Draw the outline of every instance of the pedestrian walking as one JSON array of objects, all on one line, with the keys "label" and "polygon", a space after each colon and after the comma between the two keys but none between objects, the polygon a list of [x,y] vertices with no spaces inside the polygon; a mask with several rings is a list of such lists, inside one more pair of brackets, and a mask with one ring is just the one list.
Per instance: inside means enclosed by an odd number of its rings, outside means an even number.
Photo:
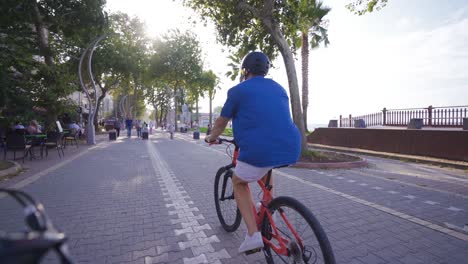
[{"label": "pedestrian walking", "polygon": [[117,118],[114,123],[114,128],[116,131],[116,136],[119,137],[120,135],[121,124],[119,120]]},{"label": "pedestrian walking", "polygon": [[153,126],[154,126],[153,121],[150,121],[149,124],[149,134],[152,134]]},{"label": "pedestrian walking", "polygon": [[136,120],[135,127],[137,131],[137,137],[140,138],[141,136],[141,131],[142,127],[141,120]]},{"label": "pedestrian walking", "polygon": [[129,118],[127,118],[125,122],[127,130],[127,137],[130,138],[131,136],[131,132],[133,125],[133,120]]}]

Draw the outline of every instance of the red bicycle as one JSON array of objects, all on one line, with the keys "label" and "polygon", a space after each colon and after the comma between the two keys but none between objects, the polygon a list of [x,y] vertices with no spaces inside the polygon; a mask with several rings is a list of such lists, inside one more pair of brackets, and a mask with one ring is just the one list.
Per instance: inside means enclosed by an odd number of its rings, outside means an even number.
[{"label": "red bicycle", "polygon": [[[257,225],[262,234],[264,245],[263,252],[268,263],[324,263],[331,264],[335,263],[334,255],[331,246],[325,233],[319,222],[309,209],[295,199],[291,197],[282,196],[274,198],[271,193],[272,186],[270,182],[272,171],[270,170],[267,175],[265,183],[259,179],[258,183],[263,193],[260,203],[260,207],[258,211],[253,205],[253,209]],[[216,209],[219,220],[223,228],[228,232],[233,232],[237,230],[240,225],[241,219],[241,215],[234,198],[234,193],[232,183],[233,169],[236,165],[239,149],[234,140],[223,139],[219,138],[218,144],[225,142],[233,144],[235,148],[232,158],[231,164],[220,168],[216,174],[214,190],[215,202]]]}]

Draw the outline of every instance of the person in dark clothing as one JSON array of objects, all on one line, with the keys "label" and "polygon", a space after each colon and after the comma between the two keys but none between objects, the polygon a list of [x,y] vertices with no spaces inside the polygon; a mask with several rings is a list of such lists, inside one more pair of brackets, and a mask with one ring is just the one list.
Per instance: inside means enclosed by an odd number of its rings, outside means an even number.
[{"label": "person in dark clothing", "polygon": [[120,135],[121,124],[119,120],[117,120],[119,119],[115,120],[114,125],[114,129],[115,127],[117,137],[121,136]]},{"label": "person in dark clothing", "polygon": [[131,137],[131,132],[133,125],[133,120],[129,118],[130,119],[126,119],[125,123],[126,125],[127,133],[127,137]]}]

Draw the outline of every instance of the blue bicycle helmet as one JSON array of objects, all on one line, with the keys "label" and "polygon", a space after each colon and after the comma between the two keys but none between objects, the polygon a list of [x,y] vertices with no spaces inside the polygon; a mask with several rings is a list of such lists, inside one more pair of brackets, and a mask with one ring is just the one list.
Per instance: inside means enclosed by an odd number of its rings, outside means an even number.
[{"label": "blue bicycle helmet", "polygon": [[268,72],[270,67],[270,61],[269,59],[264,53],[260,52],[252,52],[250,53],[244,57],[241,67],[241,72],[244,77],[250,73],[251,73],[255,75],[261,75],[265,76]]}]

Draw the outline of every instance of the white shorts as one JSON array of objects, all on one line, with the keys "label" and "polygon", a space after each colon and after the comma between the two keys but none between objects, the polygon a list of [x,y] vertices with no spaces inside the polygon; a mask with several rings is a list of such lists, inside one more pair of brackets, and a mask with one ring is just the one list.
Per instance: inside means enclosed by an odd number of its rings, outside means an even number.
[{"label": "white shorts", "polygon": [[266,175],[269,170],[273,169],[273,167],[257,167],[238,160],[236,166],[234,170],[235,174],[236,175],[242,180],[246,182],[252,182],[260,180],[262,177]]}]

